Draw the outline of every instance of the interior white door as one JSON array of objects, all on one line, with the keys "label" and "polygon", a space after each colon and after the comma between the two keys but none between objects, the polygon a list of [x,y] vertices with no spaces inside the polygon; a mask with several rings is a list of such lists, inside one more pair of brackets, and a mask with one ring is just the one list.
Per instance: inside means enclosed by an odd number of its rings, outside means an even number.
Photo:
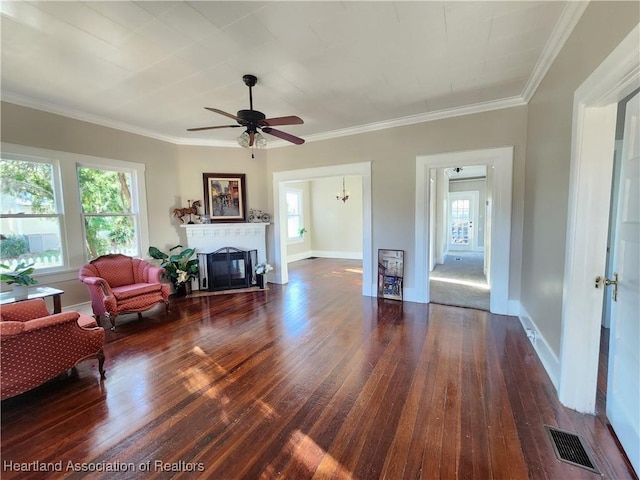
[{"label": "interior white door", "polygon": [[479,196],[477,191],[471,191],[467,192],[449,192],[448,233],[448,250],[453,251],[468,251],[477,249],[477,241],[475,233],[477,229],[477,209]]},{"label": "interior white door", "polygon": [[622,152],[619,192],[613,260],[614,270],[617,274],[617,285],[609,285],[606,291],[607,295],[613,295],[617,287],[616,301],[612,301],[606,408],[607,416],[636,472],[640,471],[640,273],[640,94],[636,94],[627,104]]}]

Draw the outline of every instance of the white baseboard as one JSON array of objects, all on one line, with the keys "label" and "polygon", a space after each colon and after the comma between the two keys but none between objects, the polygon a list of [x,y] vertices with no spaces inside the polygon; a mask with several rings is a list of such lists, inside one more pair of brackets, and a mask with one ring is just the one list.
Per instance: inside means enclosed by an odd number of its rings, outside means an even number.
[{"label": "white baseboard", "polygon": [[559,359],[550,347],[546,339],[539,330],[535,322],[526,311],[524,307],[520,305],[519,319],[541,362],[553,384],[557,391],[559,387],[560,367]]},{"label": "white baseboard", "polygon": [[64,312],[75,311],[83,313],[90,312],[89,314],[92,315],[92,310],[92,306],[90,301],[87,302],[71,305],[66,306],[62,308],[63,313]]},{"label": "white baseboard", "polygon": [[522,308],[520,302],[517,300],[513,300],[509,299],[508,302],[507,309],[507,314],[511,316],[518,316],[518,318],[521,314]]},{"label": "white baseboard", "polygon": [[362,260],[363,256],[362,252],[354,252],[332,251],[322,251],[314,250],[312,252],[312,256],[324,258],[352,259],[355,260]]},{"label": "white baseboard", "polygon": [[304,251],[306,252],[295,253],[297,254],[292,254],[287,256],[287,263],[290,263],[308,258],[315,255],[310,251]]},{"label": "white baseboard", "polygon": [[345,259],[362,260],[363,258],[362,252],[353,252],[331,251],[324,251],[312,250],[286,256],[287,258],[287,263],[305,259],[312,257],[329,258]]}]

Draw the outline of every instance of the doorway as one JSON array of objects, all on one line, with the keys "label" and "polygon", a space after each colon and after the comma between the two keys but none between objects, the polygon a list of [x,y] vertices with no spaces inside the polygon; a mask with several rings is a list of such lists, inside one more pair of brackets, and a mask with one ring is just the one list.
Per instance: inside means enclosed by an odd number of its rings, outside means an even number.
[{"label": "doorway", "polygon": [[[444,181],[443,177],[445,169],[463,166],[486,168],[486,178],[485,221],[480,223],[486,226],[484,234],[484,252],[483,267],[489,288],[489,309],[492,313],[505,314],[517,314],[517,308],[510,303],[509,296],[511,225],[513,153],[512,147],[457,152],[416,157],[416,214],[415,218],[416,230],[416,285],[417,295],[427,303],[431,300],[430,273],[437,263],[444,263],[446,238],[437,233],[436,225],[447,210],[443,210],[438,199],[437,184]],[[448,186],[440,190],[448,192]]]},{"label": "doorway", "polygon": [[[486,232],[486,199],[487,195],[486,180],[487,166],[483,165],[465,166],[432,170],[431,177],[437,179],[432,186],[436,216],[433,215],[435,227],[430,230],[430,243],[435,250],[429,278],[430,302],[434,303],[478,309],[488,311],[490,307],[490,288],[486,275],[487,271],[485,262],[484,249]],[[439,211],[447,215],[436,215]]]},{"label": "doorway", "polygon": [[366,296],[374,296],[377,291],[373,273],[372,258],[372,220],[371,207],[372,203],[371,192],[371,162],[357,163],[286,171],[273,173],[274,229],[274,236],[273,255],[275,266],[275,275],[269,279],[275,283],[284,284],[288,282],[287,252],[288,226],[288,218],[286,204],[286,185],[291,182],[342,176],[359,176],[362,183],[362,283],[362,294]]},{"label": "doorway", "polygon": [[581,413],[595,413],[595,406],[603,301],[602,288],[595,288],[595,277],[605,273],[609,212],[617,103],[635,90],[640,82],[640,72],[638,68],[637,47],[640,36],[640,26],[636,26],[628,35],[575,92],[571,159],[567,237],[563,291],[562,328],[560,352],[560,371],[558,395],[562,404]]}]

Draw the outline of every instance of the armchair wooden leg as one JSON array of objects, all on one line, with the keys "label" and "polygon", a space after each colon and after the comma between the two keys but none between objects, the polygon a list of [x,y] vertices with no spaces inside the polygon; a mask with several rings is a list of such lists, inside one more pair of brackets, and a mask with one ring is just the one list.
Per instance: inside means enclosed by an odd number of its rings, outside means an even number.
[{"label": "armchair wooden leg", "polygon": [[105,377],[105,372],[104,368],[105,356],[102,348],[97,355],[98,361],[98,365],[101,378],[104,379]]},{"label": "armchair wooden leg", "polygon": [[106,313],[109,319],[112,326],[110,329],[111,331],[115,331],[116,329],[115,320],[117,316],[117,314]]}]

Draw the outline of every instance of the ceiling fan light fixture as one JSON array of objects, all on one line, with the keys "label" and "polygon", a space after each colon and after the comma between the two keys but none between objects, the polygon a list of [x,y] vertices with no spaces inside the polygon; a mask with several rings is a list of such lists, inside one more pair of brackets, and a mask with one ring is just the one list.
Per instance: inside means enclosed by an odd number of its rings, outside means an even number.
[{"label": "ceiling fan light fixture", "polygon": [[254,138],[254,144],[256,148],[266,148],[267,144],[267,139],[263,136],[262,136],[260,132],[256,132]]},{"label": "ceiling fan light fixture", "polygon": [[236,139],[239,146],[245,148],[249,148],[250,138],[250,137],[247,131],[245,131],[239,136]]}]

